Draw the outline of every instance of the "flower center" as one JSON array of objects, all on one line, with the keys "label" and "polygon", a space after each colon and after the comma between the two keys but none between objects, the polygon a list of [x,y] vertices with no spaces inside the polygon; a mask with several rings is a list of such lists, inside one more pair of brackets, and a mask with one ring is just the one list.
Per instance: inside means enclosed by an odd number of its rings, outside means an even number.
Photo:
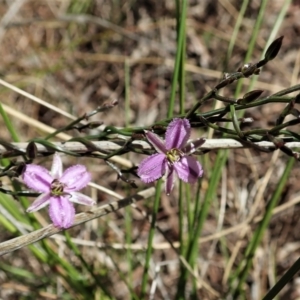
[{"label": "flower center", "polygon": [[176,148],[174,148],[172,149],[168,151],[167,150],[166,156],[169,162],[172,163],[179,161],[184,154],[182,151]]},{"label": "flower center", "polygon": [[65,194],[64,191],[64,184],[58,181],[58,179],[54,179],[51,184],[51,189],[50,187],[51,193],[54,196],[60,196]]}]

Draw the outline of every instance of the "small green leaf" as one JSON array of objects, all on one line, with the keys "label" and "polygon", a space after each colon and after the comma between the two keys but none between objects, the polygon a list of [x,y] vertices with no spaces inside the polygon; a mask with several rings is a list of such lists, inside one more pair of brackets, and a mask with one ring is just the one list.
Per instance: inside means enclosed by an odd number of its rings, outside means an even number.
[{"label": "small green leaf", "polygon": [[238,99],[237,102],[239,104],[246,104],[251,102],[257,99],[263,92],[263,90],[255,90],[251,91],[245,94],[242,99]]},{"label": "small green leaf", "polygon": [[38,150],[37,152],[37,149],[36,144],[32,141],[30,142],[29,142],[26,148],[26,154],[29,159],[33,159],[36,158]]},{"label": "small green leaf", "polygon": [[235,129],[238,136],[242,138],[243,136],[244,138],[244,135],[242,131],[240,129],[239,122],[236,114],[234,105],[230,105],[230,109],[233,125]]},{"label": "small green leaf", "polygon": [[271,43],[271,44],[268,48],[265,55],[265,59],[268,61],[273,60],[277,55],[280,49],[282,44],[283,36],[280,37]]}]

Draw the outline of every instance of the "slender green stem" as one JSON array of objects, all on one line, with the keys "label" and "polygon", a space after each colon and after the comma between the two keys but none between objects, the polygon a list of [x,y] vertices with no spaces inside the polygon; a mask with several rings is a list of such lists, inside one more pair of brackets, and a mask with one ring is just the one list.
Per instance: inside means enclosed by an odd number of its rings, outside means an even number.
[{"label": "slender green stem", "polygon": [[67,231],[64,232],[66,239],[66,241],[70,249],[72,249],[72,250],[78,259],[79,259],[86,270],[94,280],[98,287],[99,285],[106,295],[109,295],[109,293],[105,285],[99,279],[95,274],[91,267],[86,261],[82,255],[80,251],[76,245],[72,242],[70,235]]},{"label": "slender green stem", "polygon": [[187,112],[186,117],[187,118],[191,117],[204,102],[212,98],[215,92],[213,91],[211,91],[208,93],[197,102],[192,108],[193,109],[191,109]]},{"label": "slender green stem", "polygon": [[125,122],[126,128],[129,127],[130,120],[129,119],[130,113],[129,115],[130,109],[130,69],[128,60],[125,60],[124,70],[125,76]]},{"label": "slender green stem", "polygon": [[184,41],[185,35],[185,26],[186,18],[187,4],[187,0],[182,0],[180,20],[176,21],[179,22],[179,29],[177,43],[177,50],[176,54],[174,70],[173,75],[171,92],[170,99],[167,116],[170,118],[173,116],[175,101],[176,90],[179,76],[179,73],[180,67],[182,63],[182,56],[183,48],[185,45]]},{"label": "slender green stem", "polygon": [[191,186],[189,185],[190,186],[186,186],[186,193],[185,200],[186,198],[187,215],[187,226],[189,234],[190,235],[188,236],[193,235],[193,221],[194,203],[192,203],[191,190]]},{"label": "slender green stem", "polygon": [[154,234],[155,234],[156,222],[157,214],[160,202],[161,193],[161,189],[162,179],[158,180],[156,186],[155,201],[154,201],[152,217],[150,230],[149,232],[147,248],[145,262],[144,270],[142,279],[141,290],[141,299],[145,299],[146,295],[146,291],[148,279],[148,273],[153,247],[152,249]]},{"label": "slender green stem", "polygon": [[234,27],[233,33],[232,33],[227,52],[227,57],[226,62],[228,62],[232,54],[232,51],[236,41],[239,30],[242,24],[244,19],[244,15],[246,10],[248,6],[249,0],[243,0],[243,2],[241,7],[239,10],[239,14],[236,23]]},{"label": "slender green stem", "polygon": [[14,127],[11,122],[2,106],[1,102],[0,104],[0,113],[4,121],[6,128],[8,129],[11,136],[14,142],[19,142],[19,138],[17,133]]},{"label": "slender green stem", "polygon": [[299,272],[300,268],[300,258],[297,259],[297,260],[288,270],[281,278],[269,291],[264,297],[262,300],[270,300],[274,299],[285,286],[290,282],[294,275]]},{"label": "slender green stem", "polygon": [[[184,114],[185,110],[185,90],[186,82],[185,71],[186,51],[186,27],[185,20],[182,25],[184,28],[182,29],[183,33],[182,42],[182,48],[180,61],[179,78],[179,98],[180,110],[180,114]],[[183,3],[183,5],[186,5],[186,3]]]},{"label": "slender green stem", "polygon": [[[265,46],[265,52],[267,48],[272,42],[275,38],[279,31],[283,21],[292,1],[293,0],[285,0],[281,8],[274,24],[273,23],[271,34],[270,32],[268,40]],[[251,90],[254,85],[254,84],[257,79],[253,77],[249,86],[249,90]],[[261,57],[263,58],[265,53],[262,53]]]},{"label": "slender green stem", "polygon": [[[221,174],[222,168],[227,158],[228,149],[225,151],[219,151],[215,162],[215,166],[210,179],[210,183],[204,199],[203,205],[200,210],[199,214],[196,218],[197,223],[195,227],[193,236],[191,236],[186,253],[186,260],[192,268],[198,253],[198,237],[200,236],[203,226],[208,214],[211,202],[214,198],[217,188]],[[188,274],[188,270],[182,265],[181,270],[180,277],[178,281],[176,299],[185,299],[185,289],[187,282]]]},{"label": "slender green stem", "polygon": [[185,205],[184,200],[184,189],[183,187],[184,185],[182,181],[180,181],[179,186],[179,197],[178,201],[179,211],[179,219],[178,223],[179,227],[178,229],[179,233],[180,249],[180,255],[183,255],[184,251],[184,242],[185,244],[184,237],[184,219],[185,213],[184,215],[185,208],[184,210]]},{"label": "slender green stem", "polygon": [[285,185],[288,179],[293,166],[294,166],[295,160],[294,158],[290,158],[283,173],[271,198],[263,218],[250,241],[248,246],[245,252],[245,256],[244,260],[246,265],[241,269],[241,263],[240,265],[240,269],[238,269],[236,274],[235,274],[234,278],[238,278],[238,284],[233,294],[235,299],[242,292],[243,286],[248,274],[249,270],[252,265],[252,259],[265,231],[266,230],[272,216],[272,212],[279,200]]},{"label": "slender green stem", "polygon": [[[125,218],[126,240],[126,244],[129,245],[132,243],[132,219],[131,208],[130,206],[125,208]],[[132,263],[133,255],[132,251],[129,247],[126,251],[126,254],[128,266],[128,273],[127,277],[128,279],[127,281],[129,285],[129,289],[132,290],[133,288],[132,284],[133,280],[132,275],[133,265]]]},{"label": "slender green stem", "polygon": [[236,114],[234,105],[230,105],[230,109],[232,121],[234,128],[239,137],[243,137],[243,133],[241,132],[237,116]]},{"label": "slender green stem", "polygon": [[[259,30],[263,21],[265,17],[265,11],[268,1],[269,0],[262,0],[260,6],[259,12],[252,32],[251,33],[251,37],[248,48],[245,58],[245,63],[249,62],[251,57],[254,50],[255,45],[257,42],[257,37],[259,33]],[[237,86],[235,90],[235,96],[239,95],[241,91],[243,83],[243,80],[239,80],[241,81],[238,81]],[[241,114],[238,116],[240,117],[243,115]]]}]

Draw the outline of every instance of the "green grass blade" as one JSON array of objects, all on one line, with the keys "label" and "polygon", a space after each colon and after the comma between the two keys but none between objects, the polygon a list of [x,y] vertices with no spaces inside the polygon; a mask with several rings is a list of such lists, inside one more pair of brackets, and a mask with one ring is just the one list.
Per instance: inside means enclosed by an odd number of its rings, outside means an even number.
[{"label": "green grass blade", "polygon": [[[185,46],[184,37],[185,39],[185,26],[186,18],[187,4],[187,0],[182,0],[180,20],[176,21],[179,22],[179,29],[177,43],[177,50],[176,54],[174,70],[173,74],[171,92],[168,110],[167,117],[170,118],[173,116],[174,109],[175,103],[175,97],[177,88],[177,84],[179,79],[179,71],[182,64],[183,47]],[[181,72],[181,75],[185,74]],[[183,80],[185,79],[180,79]],[[184,94],[184,89],[183,92]]]},{"label": "green grass blade", "polygon": [[300,258],[297,259],[297,260],[288,270],[282,277],[269,291],[264,297],[262,300],[270,300],[274,299],[285,286],[290,283],[295,274],[298,273],[300,269]]},{"label": "green grass blade", "polygon": [[1,115],[6,126],[14,142],[19,142],[19,138],[17,133],[15,129],[7,115],[3,108],[1,102],[0,104],[0,115]]},{"label": "green grass blade", "polygon": [[294,166],[295,160],[294,158],[290,158],[280,179],[267,207],[264,217],[255,232],[245,252],[245,260],[244,258],[245,266],[240,271],[236,273],[235,278],[238,278],[238,284],[233,294],[237,296],[242,293],[242,289],[245,281],[247,277],[249,271],[252,265],[252,259],[264,233],[266,230],[271,218],[273,209],[275,208],[281,196],[286,183],[288,179],[293,166]]},{"label": "green grass blade", "polygon": [[[193,234],[190,239],[187,250],[186,259],[190,266],[191,266],[192,268],[198,253],[198,239],[201,233],[203,226],[208,214],[211,203],[214,198],[217,190],[217,186],[223,169],[219,166],[223,166],[227,158],[228,150],[226,151],[219,151],[217,156],[212,174],[209,180],[210,183],[204,199],[203,204],[199,212],[199,215],[195,217],[195,221],[196,225]],[[180,277],[178,281],[176,299],[185,299],[185,289],[187,281],[188,275],[188,270],[182,265],[181,270]]]},{"label": "green grass blade", "polygon": [[141,290],[141,299],[145,299],[146,295],[146,291],[148,278],[148,273],[152,251],[153,240],[155,232],[157,214],[160,202],[161,192],[161,187],[162,181],[161,179],[157,181],[156,188],[155,198],[153,207],[153,211],[152,216],[151,225],[149,233],[148,240],[144,270],[142,279]]},{"label": "green grass blade", "polygon": [[249,0],[243,0],[243,2],[241,8],[240,8],[238,17],[229,43],[226,56],[226,70],[228,67],[228,63],[232,55],[232,52],[235,45],[238,34],[239,31],[244,19],[244,15],[248,6],[249,2]]},{"label": "green grass blade", "polygon": [[[245,59],[245,63],[248,63],[251,57],[253,52],[256,45],[257,39],[258,34],[265,16],[266,7],[267,7],[268,0],[262,0],[258,16],[257,17],[253,31],[251,35],[251,38],[249,42],[249,46],[246,53]],[[241,91],[243,83],[243,80],[239,80],[235,91],[235,97],[238,97]],[[244,114],[242,113],[238,116],[240,117]]]}]

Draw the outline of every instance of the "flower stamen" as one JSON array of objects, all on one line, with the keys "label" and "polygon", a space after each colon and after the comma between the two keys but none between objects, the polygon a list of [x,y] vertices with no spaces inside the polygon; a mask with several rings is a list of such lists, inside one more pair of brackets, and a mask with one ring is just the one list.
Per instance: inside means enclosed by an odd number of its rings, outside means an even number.
[{"label": "flower stamen", "polygon": [[57,179],[54,179],[51,184],[50,189],[52,195],[55,196],[60,196],[65,194],[64,191],[64,187],[66,186]]},{"label": "flower stamen", "polygon": [[149,131],[144,131],[150,145],[151,144],[154,148],[158,152],[144,159],[140,164],[137,172],[141,179],[143,181],[147,183],[152,182],[162,177],[166,174],[165,188],[167,195],[170,193],[174,185],[174,174],[177,174],[178,177],[185,182],[194,183],[203,175],[203,170],[201,164],[194,158],[189,155],[204,143],[205,139],[197,139],[192,143],[187,143],[190,136],[191,126],[188,119],[174,118],[169,124],[167,128],[164,141],[157,135]]},{"label": "flower stamen", "polygon": [[180,151],[182,150],[175,148],[173,148],[168,151],[167,150],[166,156],[167,158],[170,163],[174,163],[180,160],[184,155],[183,151]]},{"label": "flower stamen", "polygon": [[27,164],[24,172],[22,176],[24,183],[30,188],[40,193],[41,193],[33,203],[27,208],[27,212],[32,212],[37,211],[45,206],[49,205],[49,215],[55,227],[67,229],[73,225],[75,216],[75,210],[73,202],[85,205],[94,205],[95,203],[93,199],[79,192],[78,191],[85,187],[90,182],[91,178],[90,174],[83,165],[75,165],[70,167],[63,172],[63,167],[61,159],[58,153],[55,153],[53,159],[52,167],[50,172],[46,169],[38,165],[32,164]]}]

